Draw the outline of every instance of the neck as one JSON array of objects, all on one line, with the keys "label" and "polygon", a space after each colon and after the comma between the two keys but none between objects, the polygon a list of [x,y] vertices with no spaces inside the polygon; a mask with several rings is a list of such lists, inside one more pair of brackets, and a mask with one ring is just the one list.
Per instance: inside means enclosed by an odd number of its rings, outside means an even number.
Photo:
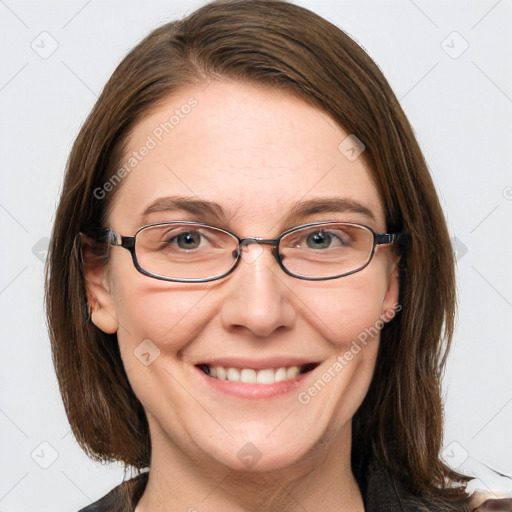
[{"label": "neck", "polygon": [[205,456],[192,457],[174,444],[156,424],[150,421],[152,445],[152,456],[147,487],[134,512],[173,512],[177,511],[200,512],[236,512],[263,511],[298,512],[309,511],[364,512],[363,499],[350,465],[351,431],[350,424],[333,435],[326,435],[300,460],[288,467],[260,472],[235,470],[212,459],[205,461]]}]

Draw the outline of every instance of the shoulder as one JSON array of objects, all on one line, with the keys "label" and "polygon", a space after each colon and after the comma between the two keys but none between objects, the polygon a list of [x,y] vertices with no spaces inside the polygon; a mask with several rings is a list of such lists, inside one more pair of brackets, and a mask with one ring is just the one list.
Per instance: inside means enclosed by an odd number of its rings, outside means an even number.
[{"label": "shoulder", "polygon": [[143,493],[147,483],[148,477],[148,472],[139,475],[129,480],[123,482],[112,490],[101,499],[82,509],[78,512],[132,512]]},{"label": "shoulder", "polygon": [[472,512],[470,499],[456,502],[447,500],[439,497],[413,494],[401,481],[391,475],[389,471],[383,466],[371,464],[367,467],[365,472],[364,487],[362,487],[362,492],[366,512]]},{"label": "shoulder", "polygon": [[512,512],[512,498],[503,498],[499,499],[488,497],[480,497],[478,500],[479,505],[474,508],[472,512]]},{"label": "shoulder", "polygon": [[[417,496],[407,491],[401,483],[391,476],[385,468],[379,466],[369,465],[363,474],[357,474],[358,482],[361,488],[366,512],[373,512],[512,512],[512,499],[478,499],[479,504],[471,506],[468,502],[450,503],[440,499]],[[146,472],[120,484],[99,500],[78,512],[133,512],[146,487],[149,473]]]},{"label": "shoulder", "polygon": [[432,496],[418,496],[408,491],[402,483],[390,475],[386,468],[370,464],[366,471],[366,477],[364,481],[363,496],[366,512],[512,512],[512,498],[505,498],[497,499],[490,496],[471,494],[468,499],[456,502]]}]

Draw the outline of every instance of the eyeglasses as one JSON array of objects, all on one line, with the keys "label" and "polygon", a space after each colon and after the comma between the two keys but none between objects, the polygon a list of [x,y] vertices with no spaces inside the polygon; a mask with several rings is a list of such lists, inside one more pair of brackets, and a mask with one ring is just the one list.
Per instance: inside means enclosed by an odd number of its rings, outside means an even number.
[{"label": "eyeglasses", "polygon": [[266,244],[272,246],[272,253],[285,273],[296,278],[308,280],[325,280],[343,277],[363,270],[372,260],[377,246],[403,242],[407,235],[399,233],[375,233],[369,226],[344,222],[316,222],[292,228],[273,239],[251,237],[243,238],[228,230],[198,222],[174,221],[143,226],[132,236],[123,236],[110,229],[101,230],[93,237],[114,246],[120,246],[130,251],[135,268],[143,274],[160,280],[182,282],[206,282],[222,278],[232,272],[243,257],[243,247],[252,244]]}]

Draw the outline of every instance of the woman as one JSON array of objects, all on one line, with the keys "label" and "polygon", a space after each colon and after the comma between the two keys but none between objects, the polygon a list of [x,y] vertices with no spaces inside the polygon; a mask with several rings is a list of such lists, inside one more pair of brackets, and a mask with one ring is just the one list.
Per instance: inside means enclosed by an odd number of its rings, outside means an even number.
[{"label": "woman", "polygon": [[159,27],[130,52],[114,72],[76,140],[70,156],[48,257],[47,308],[55,367],[71,428],[82,447],[93,460],[120,462],[144,471],[83,511],[234,510],[317,511],[471,510],[470,499],[464,489],[466,478],[450,470],[438,457],[442,442],[442,409],[439,380],[453,331],[455,299],[454,265],[449,236],[432,180],[409,123],[385,78],[366,53],[338,28],[304,8],[276,0],[239,0],[209,3],[181,21]]}]

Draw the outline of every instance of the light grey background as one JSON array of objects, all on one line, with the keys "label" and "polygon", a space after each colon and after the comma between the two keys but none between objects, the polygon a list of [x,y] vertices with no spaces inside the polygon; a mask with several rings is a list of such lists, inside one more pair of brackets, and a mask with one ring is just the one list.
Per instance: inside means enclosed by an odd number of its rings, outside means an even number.
[{"label": "light grey background", "polygon": [[[512,351],[510,321],[512,314],[512,172],[511,167],[512,89],[511,52],[512,0],[467,0],[325,1],[303,0],[298,3],[326,17],[352,35],[376,61],[389,80],[414,127],[433,174],[458,252],[459,322],[444,384],[446,401],[445,460],[461,470],[479,468],[479,461],[512,475],[512,392],[511,371]],[[111,73],[127,51],[152,29],[202,5],[204,1],[114,1],[96,0],[31,2],[0,0],[0,120],[0,200],[1,246],[0,306],[2,337],[0,364],[0,428],[1,436],[0,511],[73,512],[97,499],[123,480],[120,467],[102,467],[87,460],[70,433],[52,367],[42,303],[43,260],[67,156],[77,132]]]}]

